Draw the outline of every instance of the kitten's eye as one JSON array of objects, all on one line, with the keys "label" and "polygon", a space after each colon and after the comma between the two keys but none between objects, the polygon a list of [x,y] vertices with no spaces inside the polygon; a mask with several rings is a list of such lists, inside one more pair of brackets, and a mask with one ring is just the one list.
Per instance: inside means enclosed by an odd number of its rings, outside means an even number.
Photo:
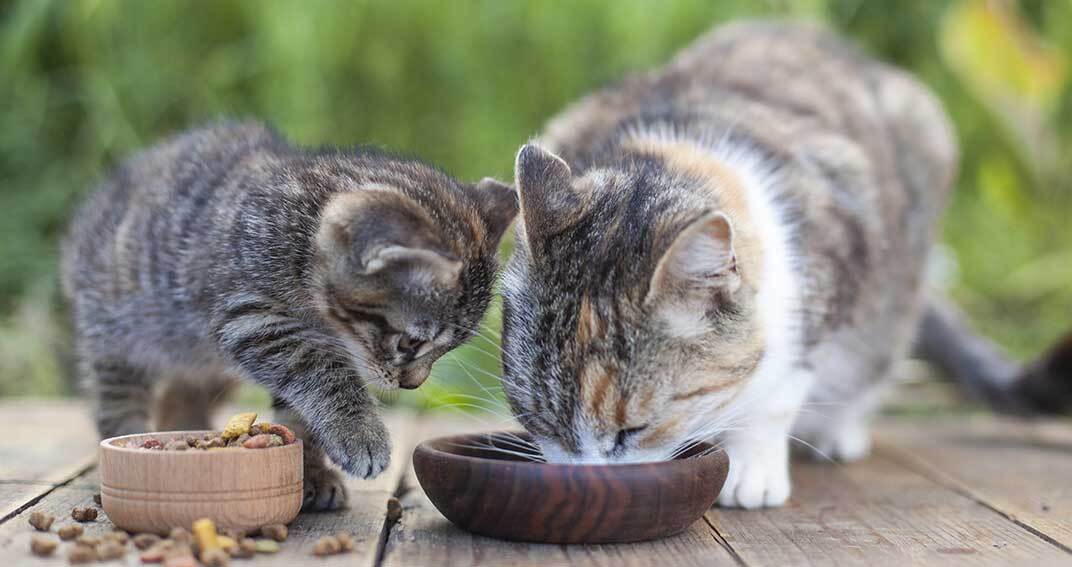
[{"label": "kitten's eye", "polygon": [[417,358],[426,353],[429,349],[423,348],[427,343],[423,340],[412,337],[406,333],[399,333],[396,345],[396,351],[404,356],[407,360],[411,360]]}]

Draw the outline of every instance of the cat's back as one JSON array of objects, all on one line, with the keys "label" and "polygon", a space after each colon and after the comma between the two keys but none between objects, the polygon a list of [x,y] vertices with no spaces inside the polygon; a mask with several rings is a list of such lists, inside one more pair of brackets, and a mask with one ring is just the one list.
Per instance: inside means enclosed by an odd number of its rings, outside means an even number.
[{"label": "cat's back", "polygon": [[67,299],[75,303],[80,298],[101,302],[129,299],[130,295],[153,293],[179,278],[178,270],[185,254],[198,244],[208,212],[218,205],[227,176],[235,174],[235,166],[241,159],[247,166],[251,155],[270,155],[285,150],[285,146],[270,128],[255,122],[226,122],[187,131],[164,140],[124,161],[89,195],[73,217],[62,251],[62,285]]}]

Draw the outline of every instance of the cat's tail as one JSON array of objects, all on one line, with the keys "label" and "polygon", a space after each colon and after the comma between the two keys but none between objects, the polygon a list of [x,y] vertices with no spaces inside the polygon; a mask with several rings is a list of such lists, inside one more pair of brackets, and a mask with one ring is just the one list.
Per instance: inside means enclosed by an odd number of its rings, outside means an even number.
[{"label": "cat's tail", "polygon": [[920,322],[914,350],[916,357],[934,364],[953,378],[973,397],[999,412],[1019,415],[1072,414],[1072,333],[1068,334],[1037,359],[1025,365],[1014,362],[993,343],[973,330],[958,309],[946,300],[933,297],[926,305]]}]

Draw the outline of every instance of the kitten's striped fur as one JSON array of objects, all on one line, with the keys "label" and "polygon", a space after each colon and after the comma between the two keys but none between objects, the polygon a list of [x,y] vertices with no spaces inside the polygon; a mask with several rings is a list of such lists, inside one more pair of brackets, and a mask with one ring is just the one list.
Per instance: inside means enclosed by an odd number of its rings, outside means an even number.
[{"label": "kitten's striped fur", "polygon": [[[63,281],[74,319],[79,372],[93,392],[100,435],[110,436],[156,429],[207,428],[212,406],[224,396],[235,378],[249,378],[269,389],[278,407],[306,440],[306,508],[335,508],[346,500],[336,473],[324,467],[322,450],[347,472],[368,477],[382,472],[389,459],[389,439],[366,385],[416,387],[426,378],[435,359],[470,336],[487,308],[496,269],[496,248],[517,207],[514,190],[490,179],[469,186],[420,161],[375,150],[296,149],[260,123],[229,123],[195,130],[165,141],[125,162],[89,199],[76,216],[64,246]],[[152,400],[159,397],[156,413],[151,416]]]}]

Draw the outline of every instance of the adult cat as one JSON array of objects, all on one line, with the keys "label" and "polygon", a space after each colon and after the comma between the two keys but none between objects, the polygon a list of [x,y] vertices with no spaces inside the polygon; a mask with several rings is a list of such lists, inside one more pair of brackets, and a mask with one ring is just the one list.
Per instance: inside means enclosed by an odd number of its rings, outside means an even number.
[{"label": "adult cat", "polygon": [[[860,54],[831,34],[809,25],[745,23],[722,27],[688,47],[664,67],[587,96],[550,122],[539,145],[526,145],[517,155],[516,180],[521,204],[515,251],[504,276],[504,389],[514,413],[538,441],[547,459],[559,462],[619,462],[668,459],[694,441],[718,438],[729,454],[732,466],[719,503],[749,508],[781,505],[789,497],[788,443],[791,433],[833,458],[852,461],[870,449],[867,422],[890,379],[892,364],[906,353],[920,323],[925,264],[952,184],[957,152],[949,122],[933,95],[909,76]],[[947,311],[931,309],[924,321],[946,348],[936,358],[976,383],[1001,408],[1067,410],[1072,404],[1072,381],[1057,382],[1048,367],[1014,383],[1016,369],[963,331]]]}]

